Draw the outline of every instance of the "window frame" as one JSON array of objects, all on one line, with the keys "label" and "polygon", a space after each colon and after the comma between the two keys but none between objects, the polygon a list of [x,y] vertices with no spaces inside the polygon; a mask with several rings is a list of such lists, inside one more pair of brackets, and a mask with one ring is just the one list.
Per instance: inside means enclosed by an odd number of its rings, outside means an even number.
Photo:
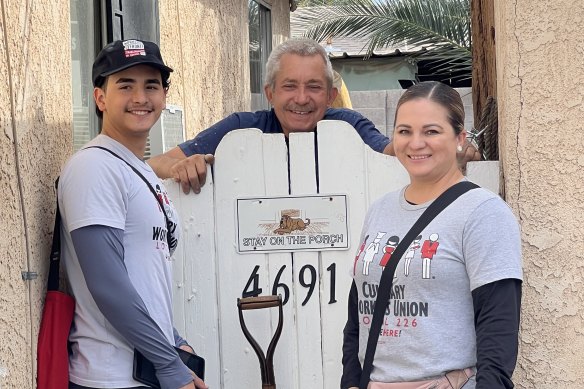
[{"label": "window frame", "polygon": [[251,34],[252,36],[252,25],[250,20],[248,20],[249,49],[250,81],[251,107],[252,111],[269,108],[269,103],[263,91],[265,75],[265,67],[270,53],[272,49],[272,38],[273,40],[272,25],[271,4],[263,0],[248,0],[248,15],[252,3],[256,4],[258,11],[258,25],[259,61],[255,60],[258,63],[254,66]]}]

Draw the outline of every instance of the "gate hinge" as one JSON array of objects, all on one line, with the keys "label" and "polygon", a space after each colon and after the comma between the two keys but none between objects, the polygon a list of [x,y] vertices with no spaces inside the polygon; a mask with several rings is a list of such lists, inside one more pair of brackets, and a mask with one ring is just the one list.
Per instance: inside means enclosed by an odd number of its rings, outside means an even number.
[{"label": "gate hinge", "polygon": [[24,281],[28,281],[36,279],[38,277],[38,273],[33,271],[22,271],[22,278]]}]

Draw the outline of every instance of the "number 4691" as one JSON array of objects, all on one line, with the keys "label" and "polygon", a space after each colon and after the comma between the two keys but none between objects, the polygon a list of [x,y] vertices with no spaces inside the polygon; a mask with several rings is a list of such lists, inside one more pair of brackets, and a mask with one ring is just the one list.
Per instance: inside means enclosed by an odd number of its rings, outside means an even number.
[{"label": "number 4691", "polygon": [[[315,267],[309,264],[305,264],[299,271],[299,282],[301,286],[308,289],[306,296],[302,302],[302,306],[306,305],[310,299],[315,289],[317,278],[317,273]],[[242,293],[242,297],[254,297],[260,295],[263,290],[259,286],[259,276],[258,272],[260,266],[256,265],[247,282]],[[289,286],[280,281],[283,271],[287,268],[284,264],[279,270],[276,275],[272,289],[272,295],[278,295],[278,289],[283,289],[283,303],[284,305],[289,301],[290,291]],[[327,269],[330,274],[330,296],[328,304],[332,304],[337,302],[335,294],[336,272],[336,264],[332,263]]]}]

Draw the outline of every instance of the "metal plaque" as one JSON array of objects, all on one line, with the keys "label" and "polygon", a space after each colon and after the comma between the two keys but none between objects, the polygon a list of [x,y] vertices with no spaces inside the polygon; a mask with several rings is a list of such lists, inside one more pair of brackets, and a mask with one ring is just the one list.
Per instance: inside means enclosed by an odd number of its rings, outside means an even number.
[{"label": "metal plaque", "polygon": [[237,243],[237,251],[241,253],[311,251],[334,250],[344,250],[349,248],[347,195],[320,195],[293,196],[248,198],[240,198],[236,200]]}]

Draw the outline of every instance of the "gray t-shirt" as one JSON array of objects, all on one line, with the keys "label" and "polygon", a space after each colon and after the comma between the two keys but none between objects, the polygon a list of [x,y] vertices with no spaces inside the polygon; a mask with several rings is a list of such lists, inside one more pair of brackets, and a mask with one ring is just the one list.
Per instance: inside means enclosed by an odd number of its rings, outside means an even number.
[{"label": "gray t-shirt", "polygon": [[[509,207],[500,197],[484,189],[475,189],[464,194],[433,220],[413,242],[398,265],[393,283],[389,307],[380,334],[371,376],[373,382],[398,382],[424,380],[440,376],[449,371],[474,366],[476,362],[476,343],[473,307],[471,291],[483,285],[506,278],[522,279],[520,236],[518,224]],[[359,359],[363,362],[379,282],[384,266],[394,259],[391,255],[397,245],[431,202],[419,205],[409,204],[404,197],[404,189],[387,194],[372,205],[366,217],[359,247],[363,247],[352,267],[358,292],[359,332]],[[474,389],[474,379],[464,387]]]}]

